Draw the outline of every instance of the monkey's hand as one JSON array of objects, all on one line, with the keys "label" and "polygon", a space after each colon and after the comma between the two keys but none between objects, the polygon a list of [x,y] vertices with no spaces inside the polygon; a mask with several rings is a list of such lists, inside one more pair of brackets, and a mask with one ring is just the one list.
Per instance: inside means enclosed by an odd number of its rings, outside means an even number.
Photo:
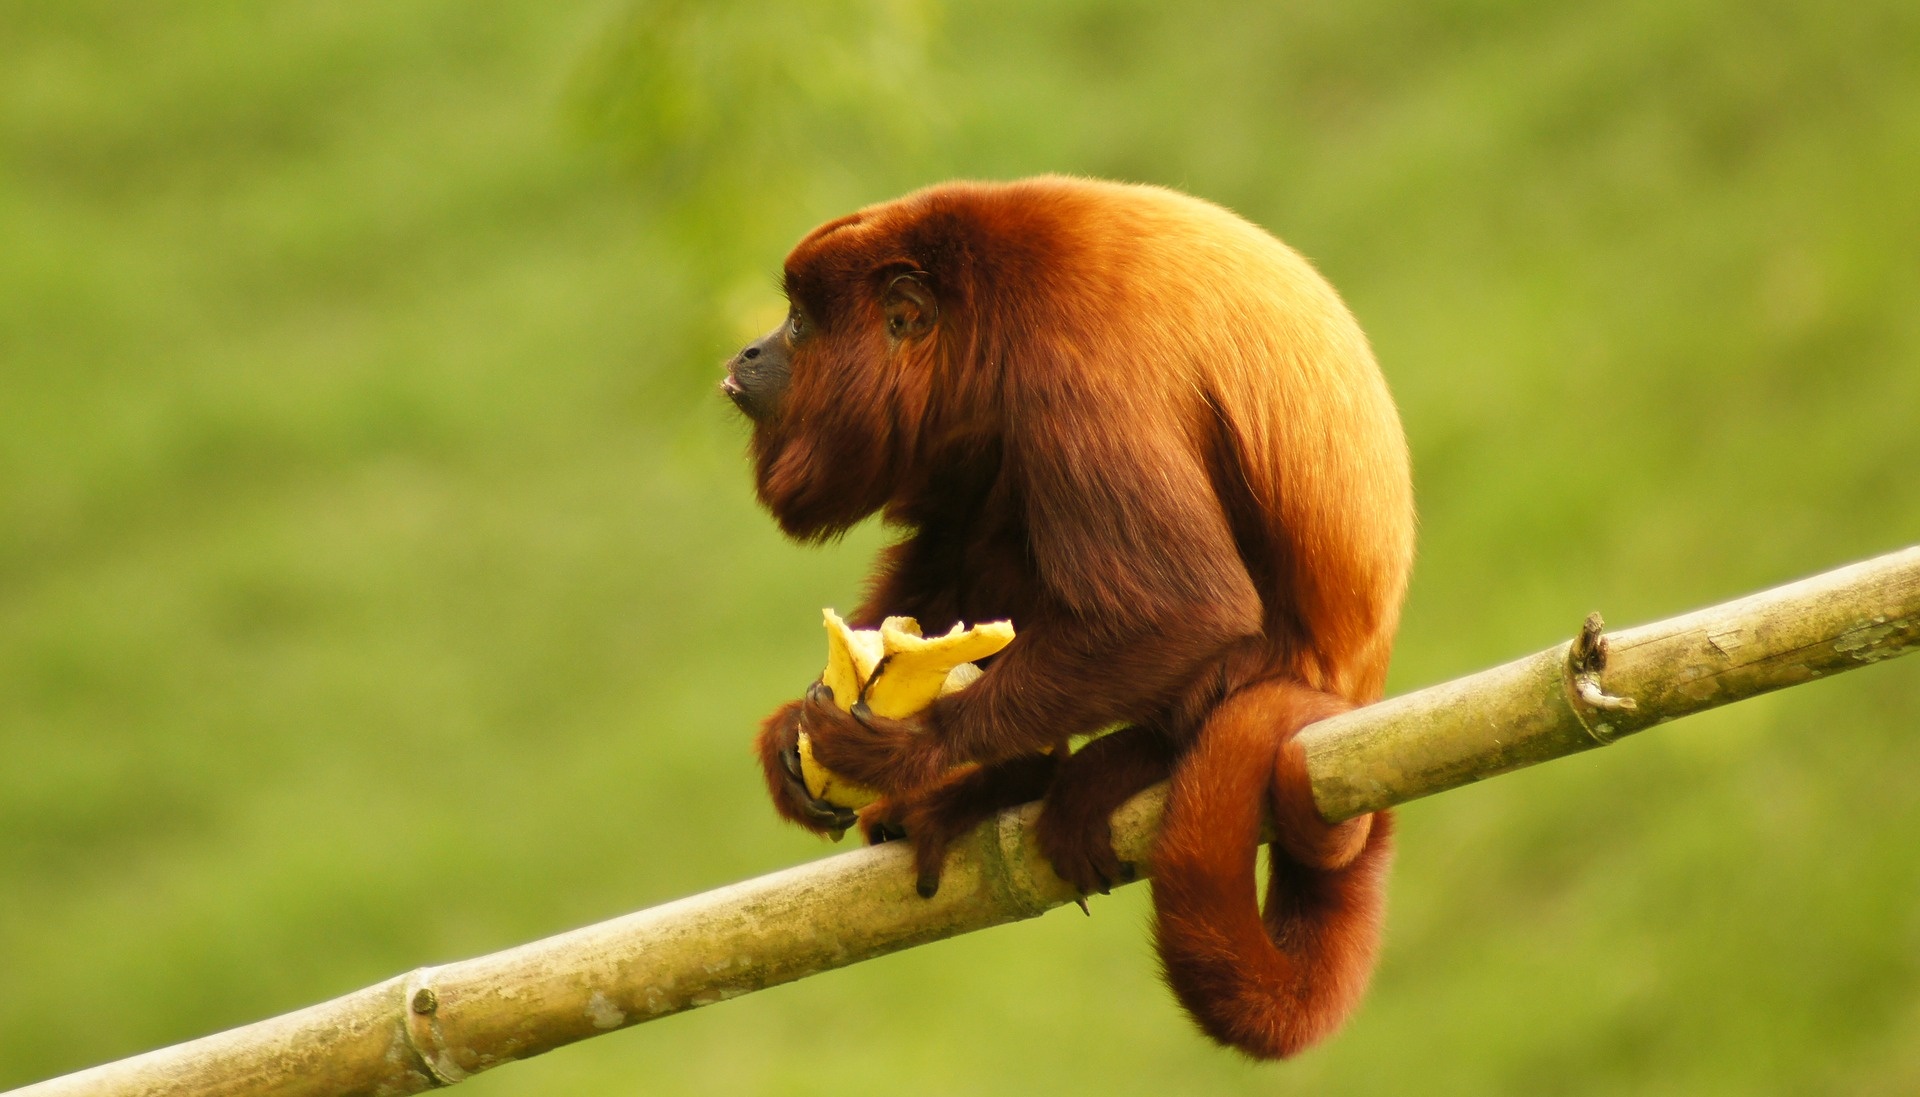
[{"label": "monkey's hand", "polygon": [[[805,828],[837,839],[855,823],[855,813],[850,809],[834,805],[814,797],[808,790],[802,771],[798,743],[800,732],[815,724],[815,706],[808,701],[792,701],[778,709],[764,721],[756,743],[768,789],[776,811],[785,818]],[[828,708],[832,708],[829,693]]]},{"label": "monkey's hand", "polygon": [[928,712],[902,718],[881,717],[870,710],[865,703],[857,703],[847,712],[835,706],[831,689],[816,684],[801,706],[812,755],[822,767],[851,781],[900,800],[932,785],[954,764],[943,747],[937,728],[930,725]]}]

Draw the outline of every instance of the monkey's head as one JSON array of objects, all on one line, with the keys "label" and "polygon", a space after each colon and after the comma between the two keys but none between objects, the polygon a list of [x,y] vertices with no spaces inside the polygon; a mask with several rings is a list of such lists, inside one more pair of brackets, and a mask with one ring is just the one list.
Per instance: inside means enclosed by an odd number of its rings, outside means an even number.
[{"label": "monkey's head", "polygon": [[722,391],[752,421],[757,494],[790,536],[808,541],[831,538],[886,505],[939,460],[939,450],[962,424],[952,378],[957,329],[964,309],[963,269],[933,207],[916,195],[827,223],[806,236],[785,261],[783,280],[790,311],[780,326],[744,348],[729,361]]}]

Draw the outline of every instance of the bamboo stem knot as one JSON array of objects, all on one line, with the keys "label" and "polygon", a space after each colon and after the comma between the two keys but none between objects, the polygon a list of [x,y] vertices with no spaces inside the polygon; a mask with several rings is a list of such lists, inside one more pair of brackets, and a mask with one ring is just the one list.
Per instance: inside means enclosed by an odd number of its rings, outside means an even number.
[{"label": "bamboo stem knot", "polygon": [[418,968],[408,976],[403,999],[405,1003],[405,1028],[407,1041],[437,1086],[450,1086],[466,1079],[469,1074],[457,1064],[447,1049],[438,1017],[441,1000],[439,993],[432,984],[436,969],[431,967]]},{"label": "bamboo stem knot", "polygon": [[1602,615],[1596,611],[1587,616],[1578,635],[1570,644],[1565,669],[1567,689],[1574,702],[1571,706],[1582,727],[1597,741],[1603,744],[1611,743],[1616,736],[1613,724],[1592,718],[1595,713],[1632,712],[1639,707],[1633,698],[1609,694],[1601,684],[1600,677],[1608,662],[1608,647]]}]

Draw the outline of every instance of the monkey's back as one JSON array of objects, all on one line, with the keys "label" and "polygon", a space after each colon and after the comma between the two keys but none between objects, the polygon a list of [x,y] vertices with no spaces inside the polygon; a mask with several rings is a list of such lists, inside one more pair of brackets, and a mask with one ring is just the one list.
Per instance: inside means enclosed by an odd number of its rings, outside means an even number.
[{"label": "monkey's back", "polygon": [[1216,205],[1162,188],[1047,177],[1012,185],[1056,191],[1062,204],[1079,207],[1076,231],[1085,250],[1061,283],[1110,306],[1097,322],[1081,325],[1083,337],[1112,339],[1108,352],[1087,359],[1111,369],[1158,373],[1125,383],[1154,393],[1178,429],[1223,440],[1241,482],[1218,484],[1224,507],[1243,491],[1251,503],[1246,513],[1265,528],[1262,545],[1269,567],[1251,569],[1273,577],[1279,589],[1261,591],[1269,606],[1269,627],[1304,629],[1293,648],[1309,661],[1298,668],[1312,684],[1361,703],[1378,698],[1412,560],[1415,523],[1407,446],[1397,411],[1365,336],[1336,291],[1304,258],[1261,228]]}]

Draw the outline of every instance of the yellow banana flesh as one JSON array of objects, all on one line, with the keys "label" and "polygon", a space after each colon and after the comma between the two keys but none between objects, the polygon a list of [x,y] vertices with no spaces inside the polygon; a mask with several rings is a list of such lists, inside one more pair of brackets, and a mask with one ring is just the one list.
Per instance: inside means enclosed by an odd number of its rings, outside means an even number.
[{"label": "yellow banana flesh", "polygon": [[[967,628],[957,624],[945,636],[923,637],[917,621],[909,617],[888,617],[877,630],[854,630],[832,609],[822,611],[828,638],[828,660],[821,680],[832,690],[835,704],[844,711],[863,698],[872,712],[881,717],[904,718],[921,712],[940,696],[968,686],[984,673],[972,662],[998,652],[1014,639],[1014,629],[1009,621],[992,622]],[[838,776],[814,760],[807,735],[797,738],[802,774],[809,793],[818,800],[855,810],[877,800],[879,793]]]}]

